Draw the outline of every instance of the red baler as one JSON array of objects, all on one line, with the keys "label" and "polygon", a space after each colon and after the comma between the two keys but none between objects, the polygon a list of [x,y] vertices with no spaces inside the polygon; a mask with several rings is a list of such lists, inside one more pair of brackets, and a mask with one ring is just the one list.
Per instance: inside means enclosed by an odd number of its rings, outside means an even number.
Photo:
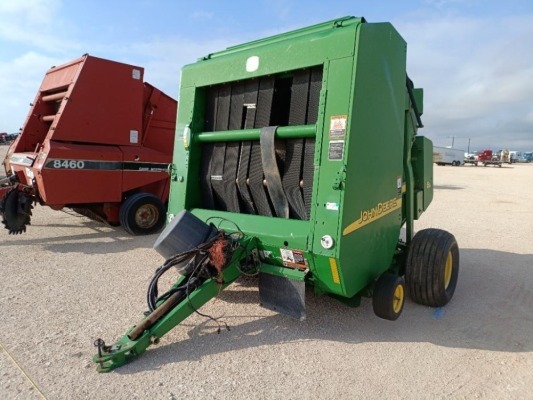
[{"label": "red baler", "polygon": [[57,210],[68,207],[84,215],[114,225],[120,224],[130,234],[150,234],[161,229],[165,221],[165,204],[168,199],[169,185],[177,107],[176,101],[143,80],[144,68],[85,55],[61,66],[51,68],[46,74],[19,135],[9,149],[4,162],[7,176],[0,180],[0,209],[5,227],[13,234],[22,233],[30,222],[32,204],[37,202]]}]

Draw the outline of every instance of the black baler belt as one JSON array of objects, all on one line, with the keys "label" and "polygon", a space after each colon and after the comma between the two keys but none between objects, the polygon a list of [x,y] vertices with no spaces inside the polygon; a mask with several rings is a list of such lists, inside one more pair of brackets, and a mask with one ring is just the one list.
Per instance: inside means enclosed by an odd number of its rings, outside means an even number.
[{"label": "black baler belt", "polygon": [[226,206],[226,210],[232,212],[240,212],[239,201],[238,197],[236,180],[237,176],[237,166],[240,149],[240,142],[228,142],[226,145],[226,150],[224,163],[223,182],[223,195]]},{"label": "black baler belt", "polygon": [[217,110],[215,122],[215,131],[224,131],[228,130],[229,122],[230,107],[231,93],[231,85],[225,84],[220,86],[218,94]]},{"label": "black baler belt", "polygon": [[292,216],[298,219],[307,219],[306,210],[300,186],[300,180],[302,169],[302,157],[303,153],[304,139],[291,139],[286,141],[285,170],[283,178],[283,186],[289,203]]},{"label": "black baler belt", "polygon": [[[232,212],[239,212],[240,210],[236,179],[237,179],[237,168],[240,150],[240,142],[227,142],[224,161],[223,174],[223,181],[222,194],[223,200],[226,205],[226,210]],[[237,82],[231,85],[231,94],[229,102],[229,114],[228,129],[233,130],[237,130],[242,129],[244,93],[244,84]]]},{"label": "black baler belt", "polygon": [[271,113],[272,107],[272,103],[275,81],[274,77],[269,76],[260,78],[258,98],[257,102],[254,128],[260,128],[269,126],[270,122]]},{"label": "black baler belt", "polygon": [[[262,164],[260,142],[250,142],[251,147],[249,168],[248,175],[249,187],[254,205],[259,215],[269,216],[273,215],[263,183],[263,177],[264,177]],[[260,78],[255,115],[254,128],[261,128],[269,125],[271,112],[275,78],[270,76]]]},{"label": "black baler belt", "polygon": [[308,220],[310,216],[311,203],[312,199],[313,179],[314,175],[314,162],[315,142],[315,138],[306,138],[304,144],[303,177],[303,196],[307,217]]},{"label": "black baler belt", "polygon": [[290,102],[289,125],[293,126],[296,125],[304,125],[306,121],[306,116],[308,99],[310,75],[309,70],[301,70],[296,72],[293,78],[292,91]]},{"label": "black baler belt", "polygon": [[263,127],[260,131],[260,144],[262,164],[268,191],[276,216],[283,218],[289,218],[289,211],[287,198],[283,189],[279,170],[276,159],[275,142],[275,135],[277,128],[276,126],[272,127]]},{"label": "black baler belt", "polygon": [[249,186],[253,201],[259,215],[269,216],[273,216],[263,184],[263,172],[261,156],[261,150],[259,142],[255,141],[251,143],[251,155],[249,169]]},{"label": "black baler belt", "polygon": [[204,123],[204,132],[210,132],[215,130],[215,122],[217,113],[218,103],[218,87],[209,87],[206,91],[206,105]]},{"label": "black baler belt", "polygon": [[244,90],[244,105],[246,109],[243,128],[246,129],[255,128],[255,120],[257,103],[259,86],[259,79],[254,79],[246,82]]},{"label": "black baler belt", "polygon": [[[247,213],[254,214],[258,214],[254,204],[248,182],[249,171],[252,145],[250,141],[244,141],[241,145],[237,173],[237,186],[243,202],[242,202]],[[253,128],[255,123],[255,118],[259,86],[259,79],[254,79],[246,82],[244,87],[243,104],[243,111],[245,114],[242,119],[244,123],[242,128],[245,129]]]},{"label": "black baler belt", "polygon": [[244,90],[244,84],[241,82],[235,82],[232,86],[231,93],[229,121],[228,130],[238,130],[243,129],[242,123],[243,119]]},{"label": "black baler belt", "polygon": [[[223,179],[224,173],[224,165],[226,154],[226,143],[222,142],[215,143],[211,163],[211,174],[210,178],[213,191],[215,195],[215,202],[219,204],[219,209],[227,211],[229,202],[225,195],[225,191]],[[215,121],[214,120],[215,131],[224,131],[228,130],[231,94],[231,84],[224,84],[219,87],[217,105],[217,109]]]},{"label": "black baler belt", "polygon": [[[308,220],[300,182],[302,175],[302,163],[304,140],[301,139],[286,140],[285,170],[283,177],[283,186],[289,202],[291,215],[298,219]],[[296,72],[293,78],[292,92],[290,104],[289,125],[304,125],[306,121],[307,105],[309,92],[310,70],[301,70]]]},{"label": "black baler belt", "polygon": [[215,195],[216,202],[218,203],[220,209],[224,211],[228,211],[228,206],[227,201],[224,194],[224,184],[223,180],[224,168],[224,164],[226,153],[226,142],[219,142],[214,144],[213,154],[211,160],[211,172],[210,179],[212,188]]},{"label": "black baler belt", "polygon": [[307,111],[307,117],[306,124],[316,124],[318,116],[318,112],[320,97],[320,93],[322,85],[322,77],[323,73],[321,67],[316,67],[311,70],[311,75],[309,89],[309,97]]},{"label": "black baler belt", "polygon": [[214,198],[212,190],[211,181],[211,164],[213,153],[214,147],[213,143],[205,143],[202,147],[202,151],[200,179],[200,184],[203,202],[203,207],[210,209],[214,209],[215,207]]},{"label": "black baler belt", "polygon": [[245,208],[248,213],[252,214],[256,214],[257,212],[254,206],[251,193],[247,182],[249,169],[251,148],[251,141],[244,141],[241,146],[238,166],[237,177],[237,185]]},{"label": "black baler belt", "polygon": [[[310,213],[313,189],[314,169],[315,138],[306,138],[304,141],[304,152],[302,173],[303,185],[303,196],[308,220],[310,217]],[[320,94],[322,83],[323,71],[321,67],[316,67],[311,70],[311,75],[309,89],[309,94],[307,110],[306,124],[316,124],[318,117],[318,111],[320,99]]]}]

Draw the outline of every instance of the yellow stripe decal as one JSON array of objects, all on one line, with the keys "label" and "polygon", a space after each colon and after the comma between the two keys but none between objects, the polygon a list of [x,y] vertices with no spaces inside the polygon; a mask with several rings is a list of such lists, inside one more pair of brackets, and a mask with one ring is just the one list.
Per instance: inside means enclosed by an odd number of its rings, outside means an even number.
[{"label": "yellow stripe decal", "polygon": [[340,279],[337,265],[336,260],[335,258],[331,258],[329,259],[330,263],[330,267],[333,281],[335,284],[340,284]]},{"label": "yellow stripe decal", "polygon": [[346,227],[343,231],[343,237],[387,215],[400,208],[402,204],[401,198],[394,198],[392,199],[378,204],[374,207],[370,209],[361,211],[360,218],[355,221]]}]

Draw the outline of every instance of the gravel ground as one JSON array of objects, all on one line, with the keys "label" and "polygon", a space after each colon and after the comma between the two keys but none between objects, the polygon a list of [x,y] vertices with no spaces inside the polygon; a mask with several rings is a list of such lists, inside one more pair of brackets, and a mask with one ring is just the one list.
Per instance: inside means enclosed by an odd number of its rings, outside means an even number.
[{"label": "gravel ground", "polygon": [[[105,375],[97,373],[91,359],[95,351],[92,342],[100,336],[110,344],[137,322],[145,307],[145,289],[161,259],[151,247],[157,236],[131,237],[118,228],[107,227],[88,219],[43,207],[36,207],[31,225],[25,235],[10,236],[0,231],[0,258],[2,278],[0,285],[0,399],[178,399],[182,398],[223,399],[322,399],[445,398],[530,399],[533,386],[533,184],[533,163],[502,167],[435,167],[435,191],[433,204],[415,225],[417,230],[429,227],[443,228],[455,234],[461,250],[461,271],[454,299],[444,308],[436,310],[407,301],[401,318],[394,323],[375,318],[368,298],[355,310],[331,299],[307,294],[307,321],[299,322],[260,308],[255,283],[243,278],[201,310],[213,315],[222,315],[232,328],[217,335],[215,326],[197,315],[189,318],[136,361]],[[8,149],[0,145],[0,160]]]}]

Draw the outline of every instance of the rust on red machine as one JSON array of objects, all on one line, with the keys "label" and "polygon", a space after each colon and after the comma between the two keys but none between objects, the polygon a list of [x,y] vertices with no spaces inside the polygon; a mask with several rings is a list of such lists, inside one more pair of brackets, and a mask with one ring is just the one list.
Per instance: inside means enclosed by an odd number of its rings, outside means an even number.
[{"label": "rust on red machine", "polygon": [[144,68],[86,55],[80,58],[48,70],[32,104],[20,134],[8,151],[4,164],[7,175],[0,190],[0,209],[5,227],[13,234],[25,231],[32,210],[23,204],[37,202],[55,209],[70,208],[84,215],[114,225],[121,225],[131,234],[147,234],[160,230],[165,220],[165,204],[168,199],[169,185],[177,107],[177,101],[144,81]]}]

